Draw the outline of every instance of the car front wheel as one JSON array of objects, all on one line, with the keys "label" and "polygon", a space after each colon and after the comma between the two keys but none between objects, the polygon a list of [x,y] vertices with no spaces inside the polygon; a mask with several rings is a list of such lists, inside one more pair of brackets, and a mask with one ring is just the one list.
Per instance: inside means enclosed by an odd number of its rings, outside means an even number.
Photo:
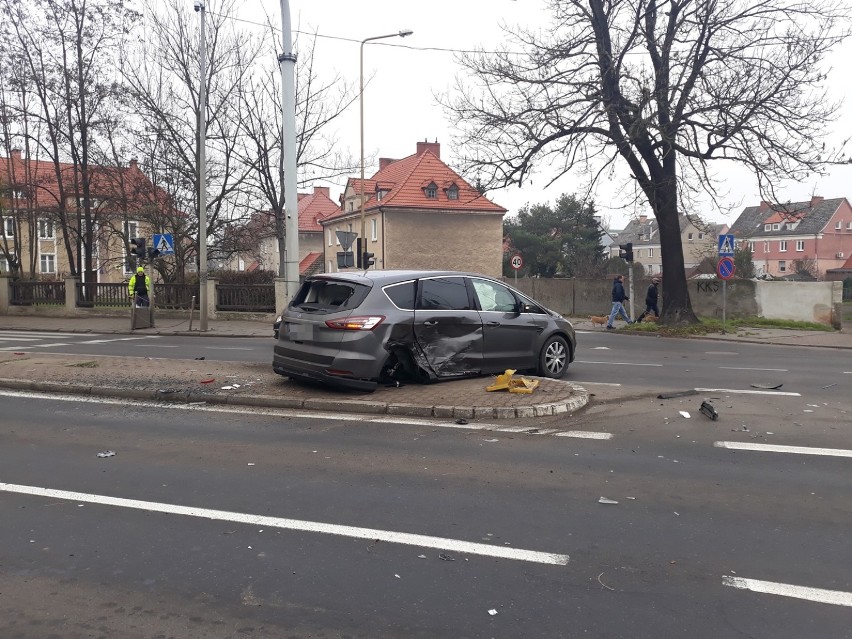
[{"label": "car front wheel", "polygon": [[567,369],[569,361],[569,352],[567,343],[565,339],[558,335],[548,338],[542,348],[539,358],[539,375],[550,378],[559,379],[563,377]]}]

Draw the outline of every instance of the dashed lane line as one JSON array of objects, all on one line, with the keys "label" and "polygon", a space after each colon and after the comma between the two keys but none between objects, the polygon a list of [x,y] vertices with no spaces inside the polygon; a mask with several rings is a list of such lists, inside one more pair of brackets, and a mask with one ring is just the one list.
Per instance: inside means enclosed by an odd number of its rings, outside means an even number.
[{"label": "dashed lane line", "polygon": [[43,497],[169,514],[313,533],[321,533],[357,539],[378,540],[391,543],[535,563],[565,566],[569,561],[569,555],[478,543],[448,538],[295,519],[274,517],[218,510],[68,491],[32,486],[0,483],[0,491]]},{"label": "dashed lane line", "polygon": [[585,364],[609,365],[628,366],[656,367],[662,367],[663,364],[646,363],[624,362],[615,362],[593,361],[589,361],[577,360],[576,363]]},{"label": "dashed lane line", "polygon": [[764,395],[777,396],[801,397],[801,393],[764,390],[732,389],[710,388],[696,388],[693,390],[700,392],[711,392],[716,393],[739,394]]},{"label": "dashed lane line", "polygon": [[841,457],[852,457],[852,450],[810,447],[805,447],[782,445],[764,444],[728,441],[715,441],[713,447],[735,450],[745,450],[761,452],[770,452],[811,455]]},{"label": "dashed lane line", "polygon": [[847,592],[815,588],[732,576],[722,576],[722,585],[760,593],[789,597],[827,604],[845,606],[852,606],[852,593]]},{"label": "dashed lane line", "polygon": [[789,372],[789,369],[765,368],[741,367],[730,367],[720,366],[719,369],[726,370],[736,370],[755,371],[778,372]]}]

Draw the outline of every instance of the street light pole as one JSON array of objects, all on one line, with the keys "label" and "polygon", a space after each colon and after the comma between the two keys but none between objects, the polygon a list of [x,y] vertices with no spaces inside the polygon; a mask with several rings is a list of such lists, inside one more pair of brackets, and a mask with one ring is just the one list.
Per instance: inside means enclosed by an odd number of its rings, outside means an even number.
[{"label": "street light pole", "polygon": [[356,257],[356,264],[360,262],[364,252],[366,251],[366,229],[365,206],[364,139],[364,74],[363,70],[364,50],[364,45],[368,42],[376,40],[397,37],[406,37],[412,34],[414,31],[406,29],[396,33],[377,36],[367,38],[361,41],[360,46],[360,89],[359,93],[360,111],[360,228],[360,232],[361,244],[360,255]]},{"label": "street light pole", "polygon": [[288,0],[280,0],[283,51],[278,58],[280,68],[282,88],[282,133],[281,186],[284,198],[285,228],[285,254],[284,273],[286,285],[286,297],[288,302],[296,293],[299,286],[298,210],[297,181],[295,102],[295,72],[296,56],[292,50],[291,18]]},{"label": "street light pole", "polygon": [[207,259],[206,172],[206,54],[205,7],[204,1],[195,1],[194,10],[200,14],[200,76],[199,99],[198,132],[198,206],[199,228],[199,331],[204,332],[208,330],[208,307],[207,282],[208,278]]}]

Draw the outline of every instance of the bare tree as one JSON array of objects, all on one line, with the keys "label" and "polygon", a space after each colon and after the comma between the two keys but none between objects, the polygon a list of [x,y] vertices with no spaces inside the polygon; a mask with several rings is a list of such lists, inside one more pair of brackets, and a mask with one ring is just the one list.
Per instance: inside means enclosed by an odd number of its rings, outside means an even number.
[{"label": "bare tree", "polygon": [[851,8],[842,0],[730,0],[550,0],[553,22],[547,32],[507,31],[511,45],[524,51],[462,56],[461,63],[475,76],[458,82],[457,96],[445,104],[461,130],[458,147],[466,172],[479,174],[489,188],[522,183],[538,165],[548,165],[558,177],[574,171],[584,172],[592,184],[622,160],[658,220],[667,293],[663,320],[669,323],[695,323],[685,277],[678,214],[683,199],[698,189],[715,194],[708,161],[722,159],[740,163],[754,172],[762,192],[771,192],[774,181],[816,171],[838,156],[819,143],[837,110],[824,91],[826,53],[849,34]]},{"label": "bare tree", "polygon": [[[241,96],[241,127],[244,134],[244,144],[241,150],[241,161],[250,168],[246,181],[258,198],[258,207],[270,210],[274,224],[274,235],[277,239],[279,259],[279,275],[284,276],[285,254],[285,195],[283,186],[282,119],[280,72],[277,64],[269,64],[257,71]],[[308,39],[306,47],[299,47],[305,38],[295,43],[299,61],[296,68],[296,166],[301,178],[299,184],[315,180],[329,180],[353,172],[359,165],[357,160],[338,151],[338,146],[327,133],[333,123],[357,97],[339,75],[320,81],[314,68],[314,56],[315,38]],[[276,42],[275,31],[270,27],[266,42]],[[275,60],[270,50],[268,59]]]},{"label": "bare tree", "polygon": [[[174,225],[160,228],[174,234],[176,250],[184,251],[184,241],[190,239],[193,246],[190,253],[179,255],[178,260],[198,256],[198,157],[197,133],[200,114],[199,85],[200,70],[198,20],[188,4],[175,0],[162,3],[151,0],[147,3],[144,35],[123,72],[140,120],[138,135],[146,150],[146,171],[157,186],[167,191],[175,210],[162,222]],[[207,137],[206,174],[208,189],[206,217],[208,238],[221,236],[222,229],[236,218],[247,217],[245,182],[248,170],[238,159],[241,96],[245,89],[247,75],[260,50],[259,41],[236,28],[238,8],[234,0],[215,0],[206,4],[207,33],[206,122]]]}]

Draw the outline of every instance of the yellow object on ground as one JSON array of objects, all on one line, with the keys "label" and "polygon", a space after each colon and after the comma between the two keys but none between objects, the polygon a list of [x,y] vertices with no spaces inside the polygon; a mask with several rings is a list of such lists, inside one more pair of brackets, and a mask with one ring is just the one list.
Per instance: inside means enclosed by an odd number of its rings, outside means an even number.
[{"label": "yellow object on ground", "polygon": [[539,380],[531,380],[523,377],[516,379],[512,377],[517,370],[507,369],[504,373],[497,376],[493,384],[487,387],[485,391],[496,391],[507,390],[511,393],[516,393],[531,394],[539,384]]}]

